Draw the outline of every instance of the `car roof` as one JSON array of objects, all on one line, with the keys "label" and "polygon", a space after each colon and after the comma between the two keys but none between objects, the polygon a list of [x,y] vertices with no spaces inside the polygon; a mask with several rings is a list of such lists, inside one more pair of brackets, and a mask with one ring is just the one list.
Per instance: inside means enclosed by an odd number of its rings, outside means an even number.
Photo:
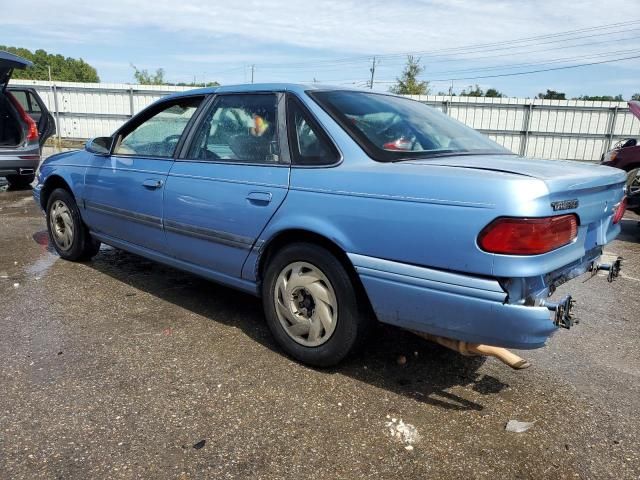
[{"label": "car roof", "polygon": [[342,87],[318,84],[276,83],[256,83],[252,84],[225,85],[217,87],[208,87],[173,93],[170,97],[176,97],[198,95],[207,95],[217,93],[240,93],[263,92],[283,92],[288,91],[301,94],[310,90],[343,90],[364,91],[364,90],[348,87]]}]

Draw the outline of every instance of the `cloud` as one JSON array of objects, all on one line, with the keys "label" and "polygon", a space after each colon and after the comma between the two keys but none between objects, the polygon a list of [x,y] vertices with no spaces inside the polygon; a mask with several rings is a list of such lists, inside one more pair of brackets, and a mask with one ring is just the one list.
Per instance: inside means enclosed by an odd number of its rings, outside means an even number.
[{"label": "cloud", "polygon": [[[591,26],[595,17],[584,12],[602,12],[602,3],[598,0],[586,0],[563,3],[553,0],[511,2],[502,0],[473,1],[469,0],[408,0],[390,1],[368,0],[327,0],[320,3],[290,0],[245,0],[241,2],[205,2],[193,0],[119,0],[81,3],[69,0],[48,1],[31,0],[30,9],[39,15],[17,15],[3,18],[4,25],[29,29],[36,35],[45,25],[50,35],[55,31],[60,35],[90,35],[95,28],[119,32],[154,28],[176,35],[214,39],[229,36],[239,37],[258,45],[262,42],[311,49],[334,50],[346,49],[350,53],[372,54],[435,49],[480,42],[505,40]],[[634,0],[608,0],[608,12],[627,12],[633,10]],[[201,54],[201,45],[193,45]],[[105,39],[94,37],[93,41],[99,42]]]}]

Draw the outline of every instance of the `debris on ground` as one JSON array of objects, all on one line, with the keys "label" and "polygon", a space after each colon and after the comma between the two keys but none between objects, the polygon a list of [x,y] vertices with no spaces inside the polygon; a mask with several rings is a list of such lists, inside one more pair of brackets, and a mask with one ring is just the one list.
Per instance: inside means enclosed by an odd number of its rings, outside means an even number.
[{"label": "debris on ground", "polygon": [[203,448],[205,446],[206,442],[206,440],[204,439],[200,441],[193,445],[193,448],[198,450]]},{"label": "debris on ground", "polygon": [[522,433],[527,431],[533,426],[535,422],[523,422],[516,420],[510,420],[506,425],[505,430],[511,432],[518,433]]},{"label": "debris on ground", "polygon": [[[416,427],[408,423],[404,423],[402,419],[398,420],[393,418],[385,424],[391,436],[405,444],[405,446],[410,446],[421,439]],[[408,449],[406,450],[412,450],[412,448]]]}]

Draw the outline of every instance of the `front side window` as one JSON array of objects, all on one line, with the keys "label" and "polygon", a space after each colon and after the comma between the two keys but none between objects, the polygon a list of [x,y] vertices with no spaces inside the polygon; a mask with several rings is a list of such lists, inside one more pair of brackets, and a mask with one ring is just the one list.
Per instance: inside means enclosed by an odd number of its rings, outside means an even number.
[{"label": "front side window", "polygon": [[205,117],[195,136],[188,154],[189,159],[200,160],[223,161],[243,163],[277,163],[279,159],[279,152],[277,132],[277,98],[275,94],[231,94],[219,96]]},{"label": "front side window", "polygon": [[185,128],[201,102],[203,97],[191,97],[169,102],[147,119],[129,131],[125,133],[114,149],[114,155],[135,155],[168,158],[173,157],[175,150]]},{"label": "front side window", "polygon": [[330,141],[327,136],[321,128],[304,108],[297,99],[290,96],[287,103],[288,115],[289,139],[294,163],[301,165],[327,165],[336,163],[339,159],[339,153]]},{"label": "front side window", "polygon": [[390,95],[351,91],[313,91],[308,94],[335,119],[373,159],[380,161],[397,161],[401,160],[460,154],[513,154],[478,132],[449,117],[435,109],[413,100]]}]

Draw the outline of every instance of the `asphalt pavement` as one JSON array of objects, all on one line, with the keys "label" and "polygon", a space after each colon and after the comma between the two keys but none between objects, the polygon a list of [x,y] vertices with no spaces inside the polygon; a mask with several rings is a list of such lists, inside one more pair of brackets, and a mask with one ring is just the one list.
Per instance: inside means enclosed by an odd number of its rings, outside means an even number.
[{"label": "asphalt pavement", "polygon": [[[56,256],[49,245],[45,223],[28,190],[12,191],[0,185],[0,479],[86,479],[119,478],[182,479],[223,478],[351,479],[482,478],[636,478],[640,477],[640,349],[640,235],[639,218],[629,214],[623,221],[623,234],[606,249],[625,258],[623,276],[610,285],[603,276],[575,280],[559,289],[558,296],[570,291],[578,301],[579,326],[554,334],[545,349],[520,353],[534,364],[528,370],[514,371],[493,359],[464,357],[391,327],[381,327],[362,353],[333,370],[315,370],[294,362],[280,351],[268,332],[258,299],[106,246],[91,263],[69,263]],[[520,434],[504,429],[510,419],[533,424]]]}]

